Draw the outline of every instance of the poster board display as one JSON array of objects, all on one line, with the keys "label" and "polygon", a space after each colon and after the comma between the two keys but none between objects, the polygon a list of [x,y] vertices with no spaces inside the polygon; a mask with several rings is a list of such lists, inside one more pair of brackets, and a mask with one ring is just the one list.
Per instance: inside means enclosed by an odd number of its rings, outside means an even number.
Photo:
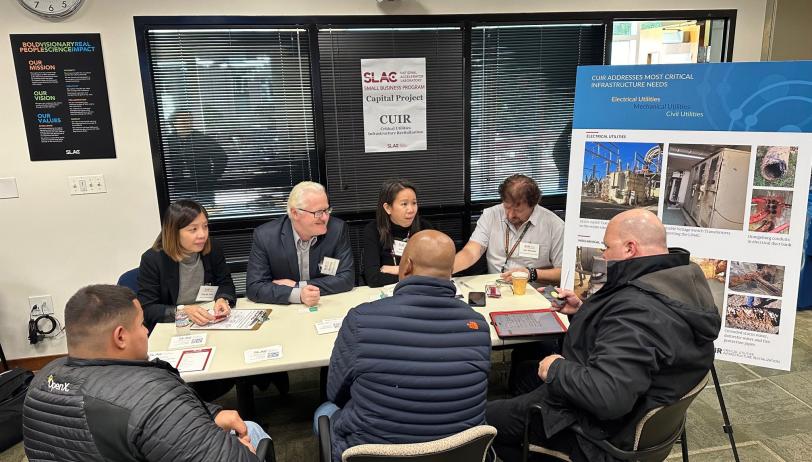
[{"label": "poster board display", "polygon": [[31,161],[114,158],[116,157],[100,34],[11,34],[10,38]]},{"label": "poster board display", "polygon": [[563,265],[564,285],[585,296],[597,290],[605,279],[607,264],[601,255],[602,239],[608,219],[629,208],[644,207],[657,214],[666,226],[669,246],[686,248],[706,276],[722,318],[722,329],[715,345],[717,359],[785,370],[790,368],[812,153],[812,62],[761,62],[640,66],[585,66],[578,69],[572,140]]}]

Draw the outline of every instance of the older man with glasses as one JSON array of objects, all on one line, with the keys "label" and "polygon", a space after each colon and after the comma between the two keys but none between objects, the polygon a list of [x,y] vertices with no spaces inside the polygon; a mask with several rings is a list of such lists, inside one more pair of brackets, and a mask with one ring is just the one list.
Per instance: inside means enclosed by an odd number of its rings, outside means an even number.
[{"label": "older man with glasses", "polygon": [[256,302],[277,304],[300,303],[311,306],[318,304],[321,295],[350,291],[354,285],[353,257],[346,222],[330,216],[331,209],[324,187],[320,184],[308,181],[297,184],[291,191],[287,205],[287,215],[273,220],[255,229],[247,268],[246,291],[248,298]]}]

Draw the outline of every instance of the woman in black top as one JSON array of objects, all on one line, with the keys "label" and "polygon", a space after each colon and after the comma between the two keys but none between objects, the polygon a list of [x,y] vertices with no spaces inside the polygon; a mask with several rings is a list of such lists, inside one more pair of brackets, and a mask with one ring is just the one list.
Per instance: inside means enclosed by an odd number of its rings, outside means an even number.
[{"label": "woman in black top", "polygon": [[[163,220],[161,232],[151,248],[142,255],[138,276],[138,299],[144,311],[144,324],[151,331],[158,322],[174,322],[176,309],[182,304],[194,324],[203,325],[215,321],[215,317],[199,304],[196,299],[201,285],[218,286],[214,298],[214,310],[216,314],[227,316],[236,301],[236,290],[222,250],[218,244],[209,238],[207,211],[199,204],[190,200],[179,200],[169,206]],[[225,394],[235,383],[234,378],[198,382],[190,384],[205,401],[211,401]]]},{"label": "woman in black top", "polygon": [[236,300],[236,290],[221,247],[209,238],[207,211],[199,204],[190,200],[179,200],[168,207],[162,226],[162,230],[152,247],[142,255],[138,276],[138,299],[144,311],[145,324],[150,331],[160,322],[174,322],[176,308],[183,304],[191,320],[198,325],[204,325],[215,320],[214,316],[197,303],[196,297],[202,285],[217,286],[214,302],[214,311],[219,315],[228,315]]},{"label": "woman in black top", "polygon": [[408,238],[423,229],[432,229],[431,224],[418,216],[417,194],[415,186],[405,179],[386,180],[381,186],[376,214],[376,220],[367,224],[363,233],[363,252],[364,274],[367,285],[371,287],[378,287],[398,282],[398,267],[403,249]]}]

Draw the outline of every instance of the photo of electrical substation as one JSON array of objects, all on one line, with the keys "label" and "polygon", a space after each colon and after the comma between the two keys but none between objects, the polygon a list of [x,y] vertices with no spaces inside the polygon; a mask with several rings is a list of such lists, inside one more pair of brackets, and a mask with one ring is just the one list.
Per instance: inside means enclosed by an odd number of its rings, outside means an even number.
[{"label": "photo of electrical substation", "polygon": [[633,208],[644,207],[657,214],[659,200],[663,144],[659,143],[595,142],[585,142],[580,218],[609,220],[617,214]]}]

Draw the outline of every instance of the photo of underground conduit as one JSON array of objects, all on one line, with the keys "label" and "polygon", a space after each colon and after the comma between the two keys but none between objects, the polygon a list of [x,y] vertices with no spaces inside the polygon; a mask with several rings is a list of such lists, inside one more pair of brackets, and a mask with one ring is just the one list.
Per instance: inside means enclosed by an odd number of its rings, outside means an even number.
[{"label": "photo of underground conduit", "polygon": [[749,230],[755,232],[778,233],[789,233],[789,222],[792,203],[792,193],[787,191],[778,191],[754,190],[751,205],[751,214],[749,222]]},{"label": "photo of underground conduit", "polygon": [[781,146],[781,147],[774,146],[769,148],[760,165],[761,174],[766,179],[772,181],[783,177],[787,170],[789,164],[790,148]]}]

